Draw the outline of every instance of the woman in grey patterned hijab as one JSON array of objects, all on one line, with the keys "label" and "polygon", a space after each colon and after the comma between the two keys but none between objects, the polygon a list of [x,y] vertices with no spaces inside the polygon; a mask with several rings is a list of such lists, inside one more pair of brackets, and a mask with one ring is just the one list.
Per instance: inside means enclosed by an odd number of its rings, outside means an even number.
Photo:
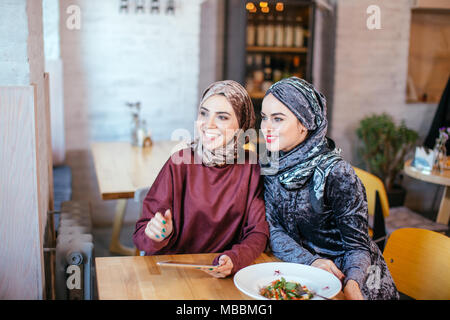
[{"label": "woman in grey patterned hijab", "polygon": [[266,215],[270,228],[270,242],[273,253],[281,260],[310,265],[329,271],[342,281],[344,293],[347,299],[398,299],[398,293],[380,250],[368,235],[368,224],[367,201],[364,187],[349,163],[343,160],[333,141],[327,137],[326,101],[324,96],[310,84],[302,79],[293,77],[276,82],[266,93],[262,106],[262,118],[261,129],[266,140],[268,152],[280,154],[278,161],[269,162],[267,166],[262,166],[262,171],[265,176],[265,193]]}]

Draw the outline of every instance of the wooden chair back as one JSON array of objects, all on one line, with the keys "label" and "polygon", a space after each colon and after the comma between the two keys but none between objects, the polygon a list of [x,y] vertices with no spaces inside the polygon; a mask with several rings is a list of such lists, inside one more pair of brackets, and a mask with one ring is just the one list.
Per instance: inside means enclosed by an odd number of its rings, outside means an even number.
[{"label": "wooden chair back", "polygon": [[389,237],[383,254],[387,264],[398,290],[414,299],[421,300],[450,300],[450,238],[442,234],[430,230],[414,228],[401,228],[393,232]]},{"label": "wooden chair back", "polygon": [[381,207],[382,212],[384,217],[389,216],[389,204],[387,195],[386,190],[384,184],[381,179],[374,175],[364,170],[360,169],[356,167],[353,167],[357,175],[361,180],[366,190],[367,199],[368,205],[368,211],[369,215],[374,215],[375,211],[376,197],[376,192],[378,191]]}]

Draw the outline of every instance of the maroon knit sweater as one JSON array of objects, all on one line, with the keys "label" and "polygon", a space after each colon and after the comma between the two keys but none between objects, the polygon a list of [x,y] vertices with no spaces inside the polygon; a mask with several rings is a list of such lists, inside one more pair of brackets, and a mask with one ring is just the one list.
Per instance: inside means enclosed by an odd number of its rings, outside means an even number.
[{"label": "maroon knit sweater", "polygon": [[[208,167],[201,164],[194,164],[194,156],[191,149],[184,149],[175,154],[180,158],[191,157],[191,164],[175,164],[171,157],[163,167],[148,193],[143,204],[143,214],[136,224],[133,240],[137,248],[149,255],[155,255],[193,253],[219,253],[212,263],[217,265],[220,254],[225,254],[230,257],[234,265],[232,274],[253,262],[264,250],[269,236],[268,225],[265,219],[265,206],[263,196],[263,185],[258,164],[231,164],[220,167]],[[145,235],[144,231],[150,219],[158,212],[163,214],[168,209],[172,210],[173,230],[170,236],[160,242],[153,241]]]}]

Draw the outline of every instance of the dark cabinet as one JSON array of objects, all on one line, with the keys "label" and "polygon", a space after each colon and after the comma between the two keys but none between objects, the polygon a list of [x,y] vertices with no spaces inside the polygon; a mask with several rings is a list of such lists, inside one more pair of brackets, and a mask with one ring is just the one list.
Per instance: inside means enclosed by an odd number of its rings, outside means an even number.
[{"label": "dark cabinet", "polygon": [[259,117],[262,99],[266,90],[276,81],[291,76],[298,76],[312,83],[314,21],[316,6],[314,1],[301,0],[271,1],[256,1],[226,0],[225,4],[224,49],[224,79],[232,79],[244,85],[252,98],[257,116]]}]

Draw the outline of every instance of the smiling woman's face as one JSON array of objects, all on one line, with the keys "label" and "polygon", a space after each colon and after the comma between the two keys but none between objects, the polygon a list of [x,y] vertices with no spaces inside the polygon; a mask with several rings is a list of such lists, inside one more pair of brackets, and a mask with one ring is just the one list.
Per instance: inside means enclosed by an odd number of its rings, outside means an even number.
[{"label": "smiling woman's face", "polygon": [[261,129],[266,141],[266,146],[269,151],[275,152],[280,150],[286,152],[291,150],[306,139],[308,131],[300,122],[294,114],[281,102],[271,94],[268,94],[264,99],[262,103],[262,108],[261,115],[262,119],[261,124]]},{"label": "smiling woman's face", "polygon": [[234,134],[239,128],[238,120],[231,104],[223,95],[213,95],[206,100],[200,107],[196,124],[203,145],[206,149],[211,150],[225,146],[230,141]]}]

